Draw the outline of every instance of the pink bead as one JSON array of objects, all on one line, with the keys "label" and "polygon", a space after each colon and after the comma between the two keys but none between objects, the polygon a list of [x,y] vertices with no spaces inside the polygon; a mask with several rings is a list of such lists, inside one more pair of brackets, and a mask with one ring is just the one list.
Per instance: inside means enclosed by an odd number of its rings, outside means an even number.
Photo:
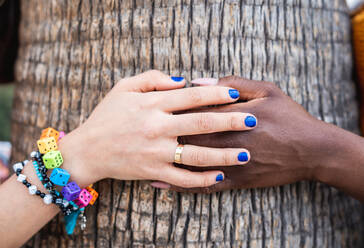
[{"label": "pink bead", "polygon": [[58,142],[60,140],[65,136],[65,132],[61,131],[60,133],[59,131],[59,135]]},{"label": "pink bead", "polygon": [[85,189],[82,189],[82,190],[79,195],[77,199],[73,201],[75,202],[74,203],[78,205],[81,208],[86,207],[92,199],[92,195]]}]

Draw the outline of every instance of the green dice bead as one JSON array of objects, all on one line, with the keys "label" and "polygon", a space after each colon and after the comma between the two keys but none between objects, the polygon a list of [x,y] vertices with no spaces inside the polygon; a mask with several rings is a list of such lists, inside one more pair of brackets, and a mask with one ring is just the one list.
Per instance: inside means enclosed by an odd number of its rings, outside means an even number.
[{"label": "green dice bead", "polygon": [[57,168],[61,166],[63,162],[63,159],[61,154],[60,151],[50,151],[43,156],[43,160],[44,164],[47,169],[52,169]]}]

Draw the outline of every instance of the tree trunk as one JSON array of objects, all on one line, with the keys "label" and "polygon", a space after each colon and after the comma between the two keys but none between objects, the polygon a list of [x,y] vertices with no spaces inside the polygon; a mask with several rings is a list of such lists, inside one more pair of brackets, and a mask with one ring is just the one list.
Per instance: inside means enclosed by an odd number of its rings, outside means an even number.
[{"label": "tree trunk", "polygon": [[[274,81],[289,95],[316,117],[352,131],[358,132],[358,111],[352,75],[352,57],[349,15],[344,0],[172,0],[122,0],[99,1],[95,0],[22,0],[19,56],[16,68],[17,86],[13,116],[13,129],[14,159],[21,159],[32,150],[42,128],[49,126],[70,131],[87,119],[93,109],[119,79],[153,68],[174,75],[182,75],[189,79],[200,77],[219,77],[233,74],[256,80]],[[54,220],[27,244],[36,247],[251,247],[360,247],[364,242],[364,218],[361,204],[335,189],[322,184],[305,182],[275,188],[230,191],[208,195],[181,194],[153,189],[145,182],[130,182],[106,180],[95,186],[101,195],[95,207],[88,208],[88,229],[84,232],[77,230],[73,237],[66,237],[60,217]]]}]

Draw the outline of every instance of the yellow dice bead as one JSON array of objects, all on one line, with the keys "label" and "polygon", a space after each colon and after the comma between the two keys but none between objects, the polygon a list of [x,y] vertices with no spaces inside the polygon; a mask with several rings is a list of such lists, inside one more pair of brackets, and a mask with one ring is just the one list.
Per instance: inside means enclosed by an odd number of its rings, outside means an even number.
[{"label": "yellow dice bead", "polygon": [[45,154],[51,151],[54,151],[58,149],[55,138],[53,137],[48,137],[50,138],[46,138],[38,140],[37,143],[39,151],[41,154]]}]

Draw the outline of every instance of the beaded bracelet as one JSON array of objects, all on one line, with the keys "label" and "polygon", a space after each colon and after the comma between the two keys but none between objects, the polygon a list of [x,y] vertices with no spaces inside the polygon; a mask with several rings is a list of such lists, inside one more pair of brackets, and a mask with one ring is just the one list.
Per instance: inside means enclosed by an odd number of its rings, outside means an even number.
[{"label": "beaded bracelet", "polygon": [[[26,176],[27,175],[21,174],[21,173],[24,167],[24,166],[30,161],[26,160],[25,161],[17,163],[13,165],[13,168],[17,176],[17,181],[18,181],[24,184],[28,189],[30,194],[33,195],[37,195],[41,198],[42,198],[44,203],[48,205],[52,203],[56,203],[52,200],[54,199],[52,195],[50,194],[46,194],[37,189],[36,185],[33,185],[27,181]],[[72,202],[74,205],[73,212],[67,212],[63,214],[65,214],[66,230],[67,234],[69,235],[73,234],[77,221],[78,217],[81,220],[80,225],[82,231],[86,228],[86,217],[84,214],[84,208],[79,209],[77,205]],[[40,173],[39,176],[41,176]]]},{"label": "beaded bracelet", "polygon": [[[81,219],[81,229],[86,228],[86,216],[84,216],[84,209],[88,204],[93,205],[98,197],[98,193],[93,189],[90,186],[81,190],[79,186],[74,182],[68,182],[70,175],[66,170],[59,168],[63,162],[62,154],[58,150],[57,143],[55,143],[65,136],[65,132],[59,132],[52,128],[48,128],[43,130],[40,138],[37,143],[40,152],[34,152],[33,155],[39,164],[35,168],[42,172],[46,171],[46,169],[53,169],[49,179],[46,173],[40,174],[42,181],[48,185],[51,189],[53,185],[63,186],[61,193],[64,198],[63,201],[67,200],[70,204],[66,211],[66,217],[70,216],[69,218],[65,218],[66,222],[66,229],[67,233],[72,233],[78,217]],[[53,190],[57,196],[55,202],[60,199],[59,192]],[[72,212],[70,206],[73,205]]]},{"label": "beaded bracelet", "polygon": [[41,198],[42,198],[44,203],[48,205],[52,203],[52,197],[50,194],[46,194],[37,189],[36,185],[33,185],[27,181],[26,176],[27,175],[21,174],[24,167],[24,166],[30,161],[26,160],[25,161],[17,163],[13,165],[13,168],[17,176],[17,181],[18,181],[24,184],[28,189],[30,194],[33,195],[37,195]]},{"label": "beaded bracelet", "polygon": [[44,186],[52,196],[53,200],[53,204],[54,203],[59,206],[59,207],[64,215],[69,215],[73,212],[78,210],[79,207],[73,202],[65,199],[62,199],[59,192],[55,189],[54,185],[50,180],[46,174],[48,170],[45,167],[42,160],[42,154],[41,154],[37,151],[32,151],[31,156],[33,160],[33,165],[37,176]]},{"label": "beaded bracelet", "polygon": [[[31,153],[32,163],[37,176],[49,193],[50,194],[46,194],[37,190],[36,186],[31,184],[26,180],[26,176],[21,173],[26,161],[20,163],[16,163],[13,167],[18,176],[17,180],[22,182],[29,190],[30,194],[35,194],[43,198],[44,203],[49,204],[53,203],[59,207],[65,216],[67,234],[72,234],[76,224],[77,219],[81,219],[81,229],[83,230],[86,226],[86,217],[84,213],[85,208],[88,204],[93,205],[98,197],[98,193],[94,189],[89,186],[81,190],[79,186],[74,182],[68,182],[70,175],[66,170],[59,168],[63,162],[62,154],[58,150],[57,143],[61,138],[65,136],[65,132],[59,132],[51,128],[43,129],[40,139],[36,142],[39,150]],[[63,186],[61,193],[55,189],[56,185]],[[53,170],[49,178],[47,172],[51,169]]]}]

